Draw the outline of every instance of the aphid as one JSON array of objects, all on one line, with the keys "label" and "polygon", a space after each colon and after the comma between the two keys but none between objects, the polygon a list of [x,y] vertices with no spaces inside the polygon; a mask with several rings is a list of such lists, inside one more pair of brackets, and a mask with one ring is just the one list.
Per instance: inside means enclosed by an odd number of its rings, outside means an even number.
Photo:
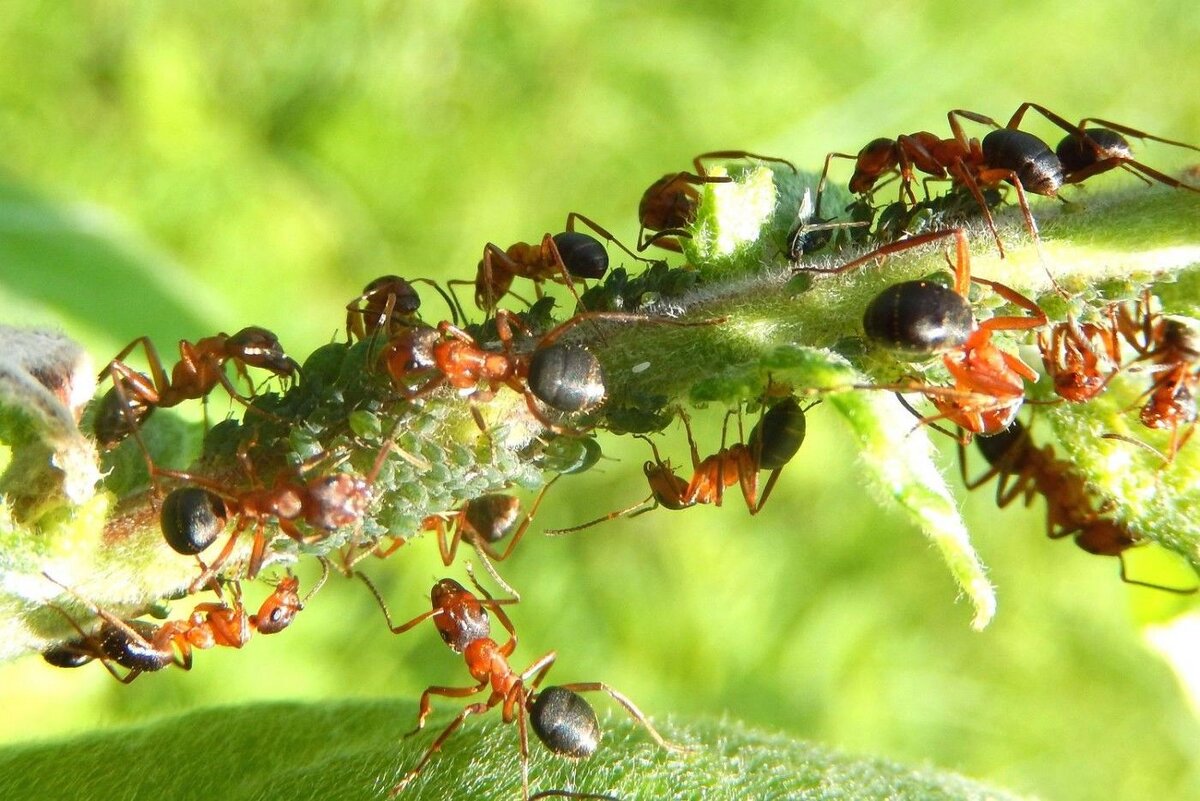
[{"label": "aphid", "polygon": [[[637,250],[642,251],[653,245],[676,252],[683,250],[678,237],[690,238],[691,234],[685,229],[695,221],[701,195],[695,187],[708,183],[727,183],[733,181],[729,176],[709,176],[704,166],[705,161],[720,159],[726,160],[749,159],[785,164],[796,173],[796,167],[785,159],[763,156],[740,150],[704,152],[693,159],[694,172],[668,173],[645,190],[639,203],[638,215],[641,226],[639,231]],[[653,232],[647,237],[646,232]]]},{"label": "aphid", "polygon": [[[427,619],[432,620],[444,642],[455,652],[463,655],[469,673],[477,683],[467,687],[428,687],[421,695],[416,731],[421,730],[432,710],[432,697],[465,698],[489,691],[487,700],[466,706],[434,740],[417,764],[404,775],[390,793],[393,798],[406,788],[421,772],[446,741],[469,716],[481,714],[499,705],[504,723],[518,722],[523,795],[528,800],[528,720],[540,685],[556,659],[555,651],[545,654],[520,673],[512,669],[508,660],[516,648],[517,636],[512,623],[502,607],[509,599],[496,600],[471,577],[472,583],[483,598],[479,598],[452,579],[441,579],[431,590],[431,609],[400,625],[394,625],[388,608],[378,591],[364,575],[359,573],[376,598],[393,633],[404,633]],[[605,692],[616,701],[665,749],[683,750],[664,739],[631,700],[602,682],[563,684],[561,689],[570,692]],[[553,730],[550,724],[553,710],[541,708],[535,733],[545,733],[548,748],[586,755],[586,731],[575,741]],[[502,646],[491,638],[488,610],[493,611],[510,637]],[[576,719],[567,726],[587,726]]]},{"label": "aphid", "polygon": [[448,294],[433,280],[421,278],[409,280],[393,275],[385,275],[368,283],[360,296],[347,304],[346,329],[348,341],[365,340],[380,331],[386,340],[405,329],[423,325],[417,313],[422,301],[413,284],[418,283],[428,284],[444,298],[455,322],[459,319],[456,305]]},{"label": "aphid", "polygon": [[1028,428],[1014,420],[1010,427],[992,436],[976,437],[975,442],[989,464],[988,471],[973,479],[968,476],[966,451],[962,441],[958,444],[960,470],[965,486],[970,490],[980,487],[992,479],[997,478],[996,503],[1002,509],[1020,497],[1028,507],[1039,494],[1046,500],[1046,529],[1048,538],[1056,539],[1072,536],[1077,546],[1091,554],[1117,557],[1120,561],[1120,579],[1127,583],[1182,594],[1193,594],[1197,588],[1171,588],[1132,579],[1127,576],[1124,555],[1130,548],[1145,544],[1142,538],[1118,522],[1106,516],[1107,508],[1096,509],[1085,480],[1071,462],[1057,458],[1052,446],[1035,446]]},{"label": "aphid", "polygon": [[598,359],[582,345],[557,342],[561,336],[584,321],[599,321],[662,324],[680,326],[710,325],[716,321],[689,322],[630,313],[608,312],[587,312],[575,315],[540,337],[531,351],[517,351],[514,346],[514,330],[533,335],[512,313],[500,308],[496,314],[496,326],[501,350],[486,350],[466,331],[444,320],[438,327],[440,338],[430,344],[427,338],[385,348],[383,356],[385,366],[395,382],[403,387],[412,375],[432,370],[436,374],[418,389],[405,391],[412,398],[422,397],[444,386],[449,386],[482,398],[505,386],[524,396],[531,414],[542,424],[556,433],[573,433],[549,419],[540,407],[540,403],[562,412],[586,412],[599,406],[605,398],[604,374]]},{"label": "aphid", "polygon": [[[653,263],[637,255],[608,231],[580,213],[570,212],[567,217],[564,231],[558,234],[546,234],[538,245],[518,242],[503,250],[491,242],[485,245],[474,283],[475,301],[478,307],[489,312],[494,310],[498,301],[508,294],[515,278],[522,277],[532,280],[537,298],[542,297],[542,284],[548,280],[565,284],[575,295],[574,279],[600,279],[608,271],[609,259],[606,249],[597,239],[574,229],[578,220],[604,239],[615,244],[632,258],[647,263]],[[451,285],[468,282],[450,281]]]},{"label": "aphid", "polygon": [[[701,460],[688,417],[681,409],[680,414],[687,436],[693,470],[690,481],[676,474],[669,460],[663,460],[653,440],[643,435],[634,435],[650,443],[655,458],[644,463],[644,472],[651,491],[649,496],[634,505],[582,524],[562,529],[547,530],[546,534],[554,536],[581,530],[618,517],[635,516],[661,506],[675,511],[701,504],[721,506],[726,488],[738,485],[750,514],[755,515],[763,508],[782,470],[801,448],[806,432],[805,410],[790,396],[766,409],[746,440],[726,448],[725,440],[728,421],[733,412],[727,414],[722,429],[722,444],[718,452]],[[762,470],[772,471],[759,495],[759,474]]]},{"label": "aphid", "polygon": [[[90,603],[93,612],[104,621],[96,634],[87,634],[73,618],[60,609],[61,613],[80,637],[43,652],[43,660],[57,667],[78,667],[98,659],[114,677],[127,685],[143,673],[159,671],[173,664],[189,671],[192,663],[192,650],[219,647],[242,648],[255,632],[266,634],[278,633],[291,624],[310,598],[322,587],[328,575],[328,563],[322,560],[323,576],[302,600],[298,595],[299,581],[290,574],[279,581],[275,589],[263,602],[256,613],[248,615],[242,601],[240,584],[232,583],[233,602],[218,601],[198,604],[186,620],[169,621],[160,625],[142,620],[123,620]],[[126,669],[124,676],[118,668]]]},{"label": "aphid", "polygon": [[[230,335],[222,333],[192,343],[185,340],[179,342],[180,359],[168,377],[163,363],[148,337],[140,337],[121,350],[101,373],[99,379],[112,378],[114,386],[101,400],[94,426],[96,439],[103,447],[112,447],[138,428],[155,409],[174,406],[187,400],[204,398],[220,383],[236,401],[249,405],[250,396],[243,396],[225,373],[225,363],[232,363],[236,374],[250,383],[247,366],[264,369],[279,377],[294,381],[300,366],[285,354],[275,335],[263,328],[251,326]],[[130,368],[123,360],[139,345],[143,348],[151,373],[149,377]]]},{"label": "aphid", "polygon": [[[879,386],[875,387],[926,394],[940,414],[923,422],[947,419],[974,435],[1002,432],[1015,418],[1025,398],[1024,381],[1037,382],[1037,373],[1013,354],[1003,351],[990,341],[993,332],[1030,330],[1047,325],[1047,317],[1037,304],[1001,283],[971,277],[969,246],[963,229],[956,228],[924,234],[880,247],[865,256],[834,269],[814,271],[835,274],[845,272],[878,258],[952,236],[956,239],[955,281],[952,289],[930,281],[906,281],[887,288],[871,301],[864,313],[863,324],[866,337],[882,347],[913,356],[942,355],[943,363],[954,380],[953,388],[918,385]],[[1028,316],[1001,316],[978,323],[967,299],[970,281],[987,286],[1004,299],[1029,312]],[[814,270],[806,266],[796,270]]]}]

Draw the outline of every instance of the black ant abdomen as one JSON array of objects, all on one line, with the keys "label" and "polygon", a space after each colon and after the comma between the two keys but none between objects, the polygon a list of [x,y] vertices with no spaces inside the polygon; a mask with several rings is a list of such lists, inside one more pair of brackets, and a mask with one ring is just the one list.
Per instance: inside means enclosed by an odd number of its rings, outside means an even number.
[{"label": "black ant abdomen", "polygon": [[164,498],[160,515],[160,524],[165,541],[175,551],[184,555],[197,555],[210,546],[225,528],[227,517],[226,505],[219,496],[200,487],[189,486],[174,489]]},{"label": "black ant abdomen", "polygon": [[604,276],[609,266],[609,257],[603,244],[596,239],[582,232],[566,231],[552,237],[568,273],[574,277],[586,279],[598,279]]},{"label": "black ant abdomen", "polygon": [[594,355],[583,346],[566,344],[551,344],[535,350],[530,360],[527,381],[529,389],[535,397],[554,409],[565,412],[577,412],[590,410],[602,403],[606,395],[605,378],[601,365]]},{"label": "black ant abdomen", "polygon": [[989,169],[1010,170],[1015,173],[1024,189],[1035,194],[1053,197],[1064,182],[1063,164],[1046,143],[1032,134],[1011,128],[1002,128],[989,133],[982,139],[981,148]]},{"label": "black ant abdomen", "polygon": [[975,317],[967,300],[954,290],[934,282],[919,280],[896,284],[884,290],[869,303],[864,313],[863,326],[867,337],[877,343],[890,349],[916,355],[930,355],[962,346],[975,328]]},{"label": "black ant abdomen", "polygon": [[595,753],[602,735],[595,711],[582,696],[564,687],[550,686],[541,690],[529,708],[531,726],[538,739],[551,751],[560,756],[571,759],[580,759],[589,757]]}]

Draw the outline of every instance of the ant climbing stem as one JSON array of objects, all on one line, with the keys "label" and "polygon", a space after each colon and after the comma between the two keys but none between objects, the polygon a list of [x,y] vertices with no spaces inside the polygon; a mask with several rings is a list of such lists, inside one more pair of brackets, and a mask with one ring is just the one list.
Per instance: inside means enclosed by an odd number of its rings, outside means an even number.
[{"label": "ant climbing stem", "polygon": [[[421,696],[415,733],[423,728],[432,710],[432,697],[469,698],[490,689],[487,700],[467,705],[435,739],[415,766],[406,773],[391,791],[390,796],[396,796],[415,780],[446,741],[468,718],[500,706],[503,723],[518,723],[523,797],[529,799],[529,779],[528,718],[536,701],[538,688],[557,658],[553,650],[540,657],[518,674],[507,661],[517,646],[517,633],[503,607],[514,599],[495,599],[476,580],[469,568],[468,575],[480,598],[452,579],[441,579],[431,589],[431,609],[397,626],[376,587],[361,573],[357,574],[369,587],[384,612],[390,630],[397,634],[406,632],[430,618],[447,646],[464,657],[468,671],[477,683],[466,687],[428,687]],[[631,700],[602,682],[561,685],[568,692],[604,692],[620,704],[633,719],[642,725],[660,746],[674,750],[686,750],[665,740]],[[489,609],[495,614],[508,636],[503,645],[490,638]],[[553,751],[560,743],[544,740]],[[541,735],[541,726],[535,728],[535,734]]]},{"label": "ant climbing stem", "polygon": [[733,181],[730,176],[710,176],[704,166],[704,161],[751,159],[787,165],[794,173],[798,170],[791,162],[781,158],[760,155],[740,150],[725,150],[702,153],[693,159],[694,172],[668,173],[647,188],[640,199],[638,213],[640,225],[637,248],[640,253],[653,245],[675,252],[683,251],[679,238],[691,238],[691,234],[685,229],[695,221],[700,202],[700,194],[695,187],[712,183],[729,183]]}]

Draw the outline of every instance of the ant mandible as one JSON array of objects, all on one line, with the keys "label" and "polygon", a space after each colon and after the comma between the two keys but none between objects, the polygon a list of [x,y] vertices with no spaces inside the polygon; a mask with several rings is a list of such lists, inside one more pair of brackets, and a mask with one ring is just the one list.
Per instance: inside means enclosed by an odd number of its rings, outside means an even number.
[{"label": "ant mandible", "polygon": [[531,331],[511,312],[501,309],[496,312],[495,322],[501,351],[486,351],[469,333],[447,321],[438,324],[436,340],[407,338],[390,343],[382,355],[386,368],[396,383],[404,385],[411,375],[432,369],[437,373],[423,385],[405,393],[412,398],[422,397],[444,386],[466,391],[472,395],[492,393],[504,385],[524,396],[530,412],[543,426],[558,434],[573,432],[550,420],[539,406],[539,402],[561,412],[586,412],[599,406],[607,394],[601,364],[588,349],[580,345],[557,343],[560,337],[584,321],[601,321],[663,324],[683,327],[715,324],[713,320],[693,322],[621,312],[586,312],[575,315],[541,336],[531,352],[517,352],[513,346],[514,330],[533,336]]},{"label": "ant mandible", "polygon": [[[644,473],[651,490],[650,495],[638,503],[588,522],[567,528],[548,530],[546,534],[555,536],[581,530],[619,517],[636,516],[661,506],[673,510],[681,510],[700,504],[721,506],[726,488],[738,484],[750,514],[755,516],[766,503],[784,466],[795,456],[802,444],[806,433],[806,408],[801,407],[794,397],[790,396],[766,409],[746,440],[741,434],[741,421],[739,413],[739,437],[745,440],[726,448],[725,441],[729,418],[736,412],[728,412],[723,423],[721,448],[714,454],[701,460],[686,412],[679,410],[688,441],[693,473],[690,482],[674,472],[670,462],[662,458],[653,440],[643,435],[636,435],[650,444],[655,458],[644,463]],[[760,470],[772,470],[760,496],[758,474]]]},{"label": "ant mandible", "polygon": [[[276,336],[265,328],[249,326],[231,335],[221,333],[192,342],[179,341],[180,359],[168,377],[163,363],[148,337],[139,337],[121,350],[100,374],[99,379],[112,378],[113,388],[101,399],[94,425],[95,436],[102,447],[113,447],[131,433],[135,432],[154,409],[174,406],[185,401],[204,398],[220,383],[234,399],[248,406],[250,397],[241,395],[225,373],[224,365],[231,361],[237,374],[250,383],[247,366],[262,368],[279,377],[294,381],[300,366],[284,352]],[[123,360],[139,345],[143,348],[151,373],[150,378],[130,368]]]},{"label": "ant mandible", "polygon": [[[598,279],[603,277],[610,265],[606,248],[595,238],[575,230],[576,222],[581,222],[604,239],[615,244],[632,258],[649,264],[654,262],[637,255],[611,233],[582,214],[572,212],[567,215],[564,232],[552,235],[547,233],[538,245],[518,242],[503,250],[489,241],[485,246],[473,284],[475,301],[478,307],[489,313],[496,309],[496,304],[509,292],[515,278],[522,277],[532,280],[537,298],[542,297],[542,284],[547,281],[564,283],[582,306],[573,279]],[[449,281],[450,285],[471,283],[464,281]]]},{"label": "ant mandible", "polygon": [[[529,759],[527,719],[537,698],[537,689],[556,660],[556,652],[547,652],[518,674],[507,661],[517,646],[517,637],[514,626],[502,607],[514,599],[495,599],[479,584],[468,569],[469,576],[481,599],[453,579],[441,579],[431,589],[431,609],[400,625],[394,624],[389,610],[379,591],[363,573],[356,573],[371,590],[384,613],[389,629],[396,634],[403,633],[431,618],[442,639],[454,652],[463,654],[468,671],[477,684],[466,687],[428,687],[421,695],[417,725],[414,734],[422,729],[431,711],[433,697],[468,698],[490,690],[487,700],[468,705],[453,719],[431,744],[417,764],[393,787],[390,796],[395,797],[417,777],[450,736],[470,717],[500,706],[503,723],[517,722],[519,731],[523,797],[528,799],[528,763]],[[630,699],[600,681],[562,685],[562,689],[572,692],[604,692],[620,704],[633,719],[642,725],[660,746],[674,750],[685,750],[665,740]],[[509,636],[503,646],[490,637],[489,609],[494,612]],[[551,750],[564,749],[585,757],[588,753],[586,744],[573,746],[557,737],[544,738]],[[534,733],[542,733],[543,727],[540,722]],[[548,713],[538,712],[539,722]]]},{"label": "ant mandible", "polygon": [[[76,639],[46,650],[42,655],[45,662],[58,667],[78,667],[98,659],[113,677],[127,685],[143,673],[156,672],[174,664],[185,670],[191,670],[193,649],[220,647],[242,648],[254,633],[275,634],[288,627],[328,577],[328,563],[321,559],[323,572],[319,580],[302,600],[298,594],[299,580],[290,574],[282,578],[254,614],[247,614],[243,601],[240,582],[232,583],[233,603],[226,603],[218,591],[219,602],[198,603],[187,619],[172,621],[159,625],[142,620],[123,620],[104,609],[89,603],[92,610],[103,622],[97,634],[89,634],[66,612],[54,606],[80,636]],[[46,576],[49,580],[75,594],[56,580]],[[117,668],[126,668],[124,676]]]},{"label": "ant mandible", "polygon": [[[863,317],[864,333],[875,343],[892,350],[916,356],[942,354],[943,362],[955,382],[953,388],[922,385],[875,385],[867,388],[923,393],[930,398],[940,415],[922,419],[923,424],[946,418],[972,434],[991,434],[1005,429],[1015,418],[1025,398],[1024,381],[1037,382],[1037,373],[1017,357],[998,348],[991,340],[993,332],[1032,330],[1048,324],[1047,316],[1036,303],[1001,283],[970,276],[970,249],[963,229],[953,228],[919,235],[882,246],[860,258],[833,269],[805,267],[795,269],[834,274],[844,273],[875,259],[954,236],[956,245],[953,289],[925,280],[903,282],[887,288],[868,304]],[[1003,316],[977,322],[967,297],[971,281],[988,287],[1006,300],[1029,312],[1029,316]]]},{"label": "ant mandible", "polygon": [[[716,159],[732,160],[751,159],[788,165],[793,172],[797,172],[795,165],[785,159],[760,155],[740,150],[704,152],[693,159],[694,172],[668,173],[647,188],[640,199],[638,213],[640,224],[637,249],[640,253],[652,245],[676,252],[682,252],[679,237],[690,238],[691,234],[685,229],[695,221],[701,196],[695,187],[710,183],[730,183],[733,179],[728,176],[712,176],[707,173],[703,162]],[[646,232],[653,232],[647,237]]]},{"label": "ant mandible", "polygon": [[1091,554],[1117,557],[1120,563],[1120,579],[1126,583],[1179,594],[1193,594],[1198,588],[1172,588],[1133,579],[1127,576],[1124,554],[1131,548],[1145,544],[1145,540],[1118,522],[1105,516],[1106,509],[1096,509],[1084,478],[1070,462],[1058,458],[1051,445],[1035,446],[1027,428],[1015,419],[1008,428],[994,435],[974,439],[989,465],[988,471],[973,479],[968,476],[966,450],[962,440],[958,444],[960,473],[967,490],[974,490],[997,477],[996,504],[1002,509],[1023,496],[1025,506],[1029,506],[1037,494],[1046,500],[1046,530],[1048,538],[1057,539],[1072,536],[1078,547]]}]

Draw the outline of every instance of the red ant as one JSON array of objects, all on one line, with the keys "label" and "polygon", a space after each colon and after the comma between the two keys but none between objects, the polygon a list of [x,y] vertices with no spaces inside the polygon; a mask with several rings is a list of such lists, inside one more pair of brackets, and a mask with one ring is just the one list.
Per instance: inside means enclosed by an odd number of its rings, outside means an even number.
[{"label": "red ant", "polygon": [[[365,477],[346,472],[318,476],[308,481],[297,481],[280,472],[271,488],[261,486],[247,452],[248,442],[239,447],[238,457],[253,486],[244,490],[231,489],[211,479],[182,471],[156,469],[157,473],[195,484],[194,495],[179,501],[178,505],[164,503],[162,522],[165,540],[180,553],[198,553],[206,548],[223,528],[226,514],[236,516],[237,521],[222,550],[191,584],[188,592],[195,592],[206,585],[232,555],[242,533],[253,524],[254,535],[245,577],[253,579],[261,569],[267,546],[266,525],[272,519],[285,534],[300,543],[311,541],[296,525],[301,519],[310,527],[328,532],[357,523],[373,498],[372,485],[393,445],[390,438],[380,450],[370,474]],[[327,534],[319,533],[314,537],[323,538]]]},{"label": "red ant", "polygon": [[[970,253],[965,231],[955,228],[918,235],[882,246],[860,258],[834,269],[796,268],[838,275],[873,260],[952,236],[957,240],[953,289],[925,280],[903,282],[887,288],[869,303],[862,319],[866,336],[879,345],[905,354],[920,355],[942,354],[944,365],[956,383],[950,388],[919,385],[873,386],[903,392],[921,392],[929,397],[940,415],[922,420],[926,423],[945,418],[973,434],[990,434],[1004,430],[1013,421],[1025,398],[1024,381],[1037,382],[1037,373],[1017,357],[1002,350],[990,341],[993,332],[1031,330],[1047,324],[1047,317],[1037,304],[1003,284],[970,276]],[[977,323],[967,297],[971,280],[988,287],[1004,299],[1030,312],[1028,317],[1002,316]]]},{"label": "red ant", "polygon": [[1027,428],[1014,419],[1010,427],[992,436],[975,438],[977,445],[989,464],[989,470],[973,480],[967,476],[966,450],[960,439],[958,446],[960,472],[967,490],[972,490],[997,477],[996,504],[1002,509],[1022,496],[1025,506],[1029,506],[1037,494],[1046,499],[1046,535],[1053,540],[1073,535],[1076,546],[1091,554],[1117,557],[1120,562],[1120,579],[1126,583],[1182,594],[1194,594],[1197,588],[1171,588],[1132,579],[1127,576],[1124,553],[1131,548],[1144,544],[1143,539],[1120,523],[1105,516],[1111,504],[1097,510],[1094,506],[1084,478],[1070,462],[1057,458],[1052,446],[1036,447]]},{"label": "red ant", "polygon": [[422,300],[412,285],[418,283],[428,284],[443,297],[451,311],[452,318],[457,322],[458,316],[456,306],[446,292],[433,280],[421,278],[409,280],[393,275],[384,275],[368,283],[361,294],[347,305],[346,330],[348,341],[364,340],[381,331],[386,340],[403,330],[423,325],[417,315]]},{"label": "red ant", "polygon": [[412,373],[433,369],[437,374],[420,387],[407,393],[412,398],[422,397],[446,385],[482,397],[505,386],[524,396],[531,414],[543,425],[556,433],[569,433],[567,429],[549,420],[539,406],[539,402],[561,412],[585,412],[595,408],[605,399],[606,392],[603,371],[597,358],[582,345],[556,344],[560,337],[579,324],[591,320],[652,323],[679,326],[710,325],[717,321],[689,322],[622,312],[586,312],[578,314],[555,327],[540,338],[531,352],[517,352],[513,347],[514,329],[531,336],[528,328],[511,312],[500,308],[494,317],[501,351],[486,351],[469,333],[447,321],[438,324],[438,337],[412,335],[392,341],[381,356],[389,373],[398,384],[404,384]]},{"label": "red ant", "polygon": [[[564,232],[552,235],[547,233],[537,246],[520,241],[503,250],[493,243],[487,243],[477,269],[474,297],[478,307],[488,312],[494,311],[498,301],[508,294],[515,278],[522,277],[532,280],[537,298],[542,297],[542,283],[555,280],[566,285],[579,302],[579,297],[574,288],[573,279],[601,279],[609,267],[609,258],[604,246],[591,236],[574,230],[577,219],[607,241],[614,243],[632,258],[648,263],[653,263],[637,255],[604,228],[577,212],[570,212],[567,217]],[[450,285],[470,283],[465,281],[450,281]]]},{"label": "red ant", "polygon": [[[456,511],[430,515],[422,522],[422,531],[432,531],[436,535],[440,555],[445,566],[452,565],[460,544],[464,541],[473,547],[491,577],[519,601],[519,594],[498,575],[493,564],[507,559],[524,535],[536,514],[547,491],[561,475],[556,475],[542,487],[525,515],[521,518],[521,504],[518,497],[505,493],[490,493],[468,500]],[[377,548],[371,553],[380,558],[386,558],[404,545],[407,539],[396,536],[387,548]],[[494,545],[511,534],[508,545],[499,551]],[[345,561],[348,569],[358,560],[348,557]]]},{"label": "red ant", "polygon": [[1061,398],[1076,403],[1084,403],[1098,396],[1120,369],[1119,325],[1112,306],[1108,308],[1108,325],[1097,323],[1078,323],[1072,318],[1051,327],[1049,337],[1043,332],[1038,333],[1038,344],[1046,371],[1053,383],[1055,391]]},{"label": "red ant", "polygon": [[[682,251],[678,237],[690,238],[691,234],[685,229],[695,221],[701,195],[694,187],[709,183],[730,183],[733,179],[728,176],[710,176],[702,163],[714,159],[750,159],[785,164],[797,173],[796,167],[785,159],[760,155],[739,150],[704,152],[693,159],[694,172],[668,173],[647,188],[639,203],[638,215],[641,227],[639,231],[637,249],[640,253],[652,245],[676,252]],[[654,232],[647,237],[646,231]]]},{"label": "red ant", "polygon": [[1145,393],[1146,401],[1140,412],[1141,421],[1147,428],[1171,430],[1171,437],[1165,459],[1168,464],[1194,433],[1197,417],[1196,391],[1200,388],[1200,347],[1194,329],[1184,322],[1152,311],[1150,294],[1148,290],[1133,311],[1123,304],[1118,313],[1118,326],[1123,337],[1139,355],[1133,362],[1147,362],[1153,375],[1152,387]]},{"label": "red ant", "polygon": [[[1115,131],[1194,149],[1190,145],[1163,139],[1112,123],[1092,119],[1115,130],[1082,128],[1089,118],[1075,125],[1038,104],[1023,102],[1003,129],[991,117],[960,109],[947,112],[952,138],[944,139],[925,131],[890,139],[874,139],[856,155],[828,153],[818,188],[818,206],[831,158],[853,159],[857,165],[849,186],[851,192],[869,197],[879,179],[888,173],[899,173],[901,201],[907,195],[909,206],[918,205],[910,184],[915,180],[914,168],[937,180],[948,180],[967,189],[979,205],[1002,258],[1005,252],[983,191],[1007,182],[1015,187],[1026,226],[1036,241],[1039,234],[1024,191],[1055,198],[1061,185],[1081,182],[1094,175],[1120,165],[1137,170],[1169,186],[1200,191],[1133,161],[1127,143]],[[1029,108],[1036,111],[1069,134],[1059,145],[1059,156],[1043,141],[1017,128]],[[965,135],[959,117],[996,128],[980,140]]]},{"label": "red ant", "polygon": [[[97,606],[89,604],[103,622],[97,634],[87,634],[74,619],[56,607],[80,637],[47,650],[43,654],[44,661],[59,667],[77,667],[99,659],[110,674],[123,683],[130,683],[143,673],[161,670],[173,664],[190,671],[193,650],[220,647],[242,648],[254,633],[275,634],[289,626],[308,601],[323,585],[328,576],[328,563],[322,559],[323,576],[302,600],[298,594],[299,580],[290,574],[279,580],[274,591],[263,602],[255,614],[248,614],[242,600],[240,583],[232,583],[233,601],[230,605],[218,594],[219,602],[199,603],[186,620],[169,621],[160,625],[141,620],[126,621]],[[71,592],[67,587],[47,576],[45,577]],[[126,668],[123,677],[117,667]]]},{"label": "red ant", "polygon": [[[648,497],[634,505],[580,525],[546,531],[551,536],[578,531],[618,517],[635,516],[661,506],[673,510],[681,510],[700,504],[722,505],[725,490],[737,483],[750,514],[755,515],[763,508],[784,466],[795,456],[802,444],[806,433],[805,409],[792,396],[776,403],[763,413],[747,440],[742,434],[739,414],[739,435],[745,440],[726,448],[725,441],[729,418],[734,412],[727,413],[722,428],[721,449],[713,455],[700,459],[688,415],[679,411],[687,436],[694,476],[688,481],[676,474],[668,460],[663,460],[653,440],[641,435],[636,435],[650,444],[655,458],[644,463],[644,472],[651,491]],[[759,496],[759,470],[772,470]]]},{"label": "red ant", "polygon": [[[112,378],[114,386],[102,399],[94,423],[94,434],[102,446],[111,447],[136,430],[155,408],[171,407],[188,400],[204,398],[220,383],[234,399],[248,406],[250,397],[241,395],[225,373],[224,365],[231,361],[237,374],[249,383],[248,366],[264,369],[281,378],[294,379],[300,366],[285,354],[276,336],[266,329],[252,326],[244,328],[232,336],[222,333],[193,342],[179,341],[180,359],[168,378],[164,365],[148,337],[139,337],[122,349],[101,373],[99,379]],[[150,378],[130,368],[123,359],[140,345],[143,349],[152,374]]]},{"label": "red ant", "polygon": [[[516,629],[502,607],[514,599],[495,599],[471,576],[471,581],[483,600],[452,579],[441,579],[431,589],[431,609],[400,625],[394,624],[388,607],[377,589],[363,573],[357,573],[371,590],[385,615],[389,629],[396,634],[404,633],[427,619],[432,619],[442,639],[454,652],[463,654],[468,671],[477,684],[466,687],[429,686],[421,695],[417,725],[413,735],[422,729],[432,710],[432,697],[467,698],[491,689],[486,700],[468,705],[451,721],[425,752],[420,761],[401,778],[388,795],[395,797],[417,777],[450,736],[470,717],[500,706],[503,723],[517,722],[519,731],[523,797],[529,799],[528,764],[529,758],[527,720],[538,694],[537,689],[556,660],[556,652],[548,652],[518,674],[508,662],[517,645]],[[563,684],[562,689],[572,692],[604,692],[610,696],[665,749],[685,750],[665,740],[631,700],[607,685],[599,682]],[[494,612],[510,637],[502,646],[490,637],[489,609]],[[566,747],[555,739],[546,741],[549,747],[560,752]],[[543,729],[540,725],[534,731],[540,735]]]}]

